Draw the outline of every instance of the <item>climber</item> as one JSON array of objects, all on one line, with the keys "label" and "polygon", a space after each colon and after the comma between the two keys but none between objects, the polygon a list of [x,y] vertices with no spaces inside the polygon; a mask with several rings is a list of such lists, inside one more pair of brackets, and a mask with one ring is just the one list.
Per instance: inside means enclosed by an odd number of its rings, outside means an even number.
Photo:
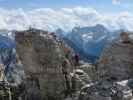
[{"label": "climber", "polygon": [[122,32],[120,35],[121,41],[124,43],[130,43],[131,42],[129,36],[130,35],[126,32]]},{"label": "climber", "polygon": [[80,59],[79,54],[76,53],[73,58],[74,58],[74,65],[77,66],[79,65],[79,61]]},{"label": "climber", "polygon": [[62,72],[65,78],[66,88],[65,96],[71,95],[71,89],[69,76],[68,67],[71,67],[69,65],[69,61],[66,59],[65,59],[62,64]]}]

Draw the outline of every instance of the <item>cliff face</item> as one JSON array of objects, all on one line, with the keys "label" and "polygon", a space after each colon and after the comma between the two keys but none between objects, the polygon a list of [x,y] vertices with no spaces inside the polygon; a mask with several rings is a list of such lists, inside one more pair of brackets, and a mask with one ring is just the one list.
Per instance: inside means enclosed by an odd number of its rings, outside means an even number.
[{"label": "cliff face", "polygon": [[98,65],[98,76],[101,80],[101,78],[108,79],[113,79],[118,81],[126,79],[133,78],[132,76],[133,70],[133,61],[132,63],[133,59],[133,43],[123,43],[119,41],[117,42],[112,44],[106,48],[104,50],[100,58]]},{"label": "cliff face", "polygon": [[[104,49],[102,54],[96,66],[91,64],[80,61],[78,64],[75,64],[72,54],[69,47],[55,36],[55,34],[39,30],[31,29],[33,30],[29,30],[20,32],[16,32],[16,49],[19,59],[22,63],[26,78],[25,79],[26,99],[22,100],[65,100],[80,100],[132,100],[132,90],[129,85],[129,80],[133,78],[132,76],[133,70],[132,66],[133,56],[133,43],[123,43],[118,41],[110,45]],[[132,83],[132,80],[130,80],[130,83]]]},{"label": "cliff face", "polygon": [[[62,72],[62,64],[65,59],[66,59],[61,45],[62,45],[61,41],[58,40],[54,35],[47,32],[41,31],[31,30],[27,30],[29,31],[17,32],[16,33],[16,49],[19,56],[19,58],[22,62],[26,75],[26,77],[36,77],[38,80],[40,91],[45,97],[43,98],[50,100],[50,97],[53,97],[53,100],[55,99],[59,100],[62,98],[63,94],[63,93],[66,89],[66,81]],[[69,64],[67,70],[68,72],[72,66],[69,62],[69,59],[68,61]],[[27,88],[31,88],[30,86]]]},{"label": "cliff face", "polygon": [[86,85],[81,89],[80,93],[79,100],[132,100],[133,96],[132,95],[132,89],[133,80],[132,82],[133,74],[133,45],[132,41],[125,43],[121,41],[115,41],[115,42],[111,44],[104,48],[97,65],[94,69],[95,69],[96,81],[91,84]]}]

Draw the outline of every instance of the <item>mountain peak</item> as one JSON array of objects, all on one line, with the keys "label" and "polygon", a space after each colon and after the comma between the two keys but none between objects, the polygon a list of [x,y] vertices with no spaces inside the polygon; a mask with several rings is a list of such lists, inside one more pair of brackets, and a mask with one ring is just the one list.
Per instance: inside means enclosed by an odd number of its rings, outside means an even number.
[{"label": "mountain peak", "polygon": [[105,25],[98,24],[93,27],[101,29],[107,29],[103,26]]}]

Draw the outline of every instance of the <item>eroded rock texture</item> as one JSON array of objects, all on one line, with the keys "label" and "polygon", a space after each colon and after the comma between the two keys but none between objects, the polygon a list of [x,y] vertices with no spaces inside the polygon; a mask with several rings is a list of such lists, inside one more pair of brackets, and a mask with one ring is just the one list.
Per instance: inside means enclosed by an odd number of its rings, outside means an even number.
[{"label": "eroded rock texture", "polygon": [[101,55],[97,65],[94,67],[96,75],[96,81],[91,84],[83,85],[85,86],[81,89],[79,97],[79,100],[132,100],[132,86],[133,82],[129,80],[132,80],[133,76],[133,45],[132,41],[130,41],[125,43],[121,41],[115,41],[115,42],[107,46],[103,51],[102,55]]},{"label": "eroded rock texture", "polygon": [[27,94],[23,100],[78,100],[132,100],[132,87],[133,82],[131,81],[133,77],[133,42],[124,43],[120,41],[117,41],[109,45],[104,49],[102,54],[96,66],[88,63],[83,62],[75,66],[73,61],[71,53],[69,50],[67,45],[61,41],[52,33],[47,32],[39,30],[31,29],[27,31],[16,32],[16,49],[19,59],[22,63],[25,73],[26,77],[24,82],[25,86],[25,90],[24,94]]},{"label": "eroded rock texture", "polygon": [[118,81],[126,79],[133,78],[133,50],[133,43],[123,43],[119,41],[119,42],[114,43],[109,46],[106,48],[104,50],[102,54],[98,63],[98,75],[99,79],[105,79],[118,80]]},{"label": "eroded rock texture", "polygon": [[[27,30],[29,31],[17,32],[16,33],[16,49],[19,56],[19,58],[22,62],[26,75],[27,78],[31,78],[30,79],[28,79],[26,84],[27,86],[27,90],[29,91],[31,90],[32,92],[37,90],[37,92],[39,88],[41,90],[39,90],[41,94],[45,99],[46,100],[61,100],[67,87],[66,86],[66,81],[63,73],[62,72],[62,64],[65,59],[66,59],[64,53],[62,46],[62,42],[55,38],[57,37],[55,35],[44,31],[34,30]],[[71,70],[68,70],[72,67],[68,60],[67,66],[68,66],[66,70],[69,72]],[[34,82],[32,81],[28,82],[32,77],[36,78],[31,80],[37,80]],[[38,86],[39,87],[38,89],[34,89]],[[68,75],[67,79],[69,77]]]}]

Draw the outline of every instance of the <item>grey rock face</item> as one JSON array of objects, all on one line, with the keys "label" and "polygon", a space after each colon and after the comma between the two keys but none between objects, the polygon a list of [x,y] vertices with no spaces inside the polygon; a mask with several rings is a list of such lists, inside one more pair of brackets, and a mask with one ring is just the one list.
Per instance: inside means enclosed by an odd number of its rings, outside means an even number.
[{"label": "grey rock face", "polygon": [[[128,83],[123,85],[123,80],[128,80],[132,78],[133,73],[132,63],[133,59],[133,45],[132,43],[128,43],[116,42],[112,44],[108,47],[104,49],[102,54],[98,62],[97,66],[92,65],[87,63],[84,63],[80,65],[73,68],[72,65],[73,61],[70,61],[70,55],[66,54],[65,44],[61,41],[57,39],[57,37],[47,32],[36,30],[27,30],[29,31],[17,32],[16,35],[16,50],[24,68],[24,69],[26,76],[26,82],[25,80],[26,88],[26,92],[27,94],[26,99],[28,100],[32,100],[36,99],[41,100],[42,96],[45,100],[63,100],[66,92],[74,92],[69,97],[67,94],[66,100],[122,100],[132,100],[132,90],[128,87]],[[74,91],[66,91],[68,88]]]},{"label": "grey rock face", "polygon": [[80,91],[80,90],[83,86],[87,84],[92,83],[93,78],[95,74],[93,72],[93,66],[87,63],[83,63],[85,64],[79,66],[79,68],[75,69],[74,70],[72,74],[71,72],[71,75],[72,79],[71,77],[72,83],[75,83],[74,86],[76,90],[76,91]]},{"label": "grey rock face", "polygon": [[103,53],[102,54],[98,63],[97,69],[98,71],[98,75],[99,79],[105,79],[122,80],[132,78],[133,70],[133,55],[132,57],[133,53],[133,43],[128,43],[116,42],[118,43],[114,43],[108,47],[104,49]]},{"label": "grey rock face", "polygon": [[[130,82],[130,86],[125,82],[130,80],[130,78],[133,78],[132,73],[133,75],[133,61],[133,43],[129,42],[130,43],[123,43],[120,41],[116,41],[118,42],[113,43],[104,49],[102,54],[98,62],[97,66],[94,67],[94,71],[97,78],[96,79],[97,81],[90,84],[88,84],[84,85],[80,92],[79,99],[80,100],[132,100],[132,82]],[[92,76],[91,78],[93,79]]]},{"label": "grey rock face", "polygon": [[[62,96],[63,98],[63,93],[66,89],[65,79],[63,74],[62,71],[62,62],[63,62],[65,58],[64,56],[64,52],[62,48],[61,43],[54,38],[57,38],[51,35],[47,32],[41,31],[40,32],[35,30],[28,30],[30,31],[18,32],[16,34],[16,49],[20,59],[21,60],[24,67],[25,72],[27,77],[37,77],[39,81],[40,89],[41,93],[44,97],[47,100],[61,100]],[[66,70],[69,71],[69,68],[71,68],[71,64],[68,64],[68,66]]]}]

